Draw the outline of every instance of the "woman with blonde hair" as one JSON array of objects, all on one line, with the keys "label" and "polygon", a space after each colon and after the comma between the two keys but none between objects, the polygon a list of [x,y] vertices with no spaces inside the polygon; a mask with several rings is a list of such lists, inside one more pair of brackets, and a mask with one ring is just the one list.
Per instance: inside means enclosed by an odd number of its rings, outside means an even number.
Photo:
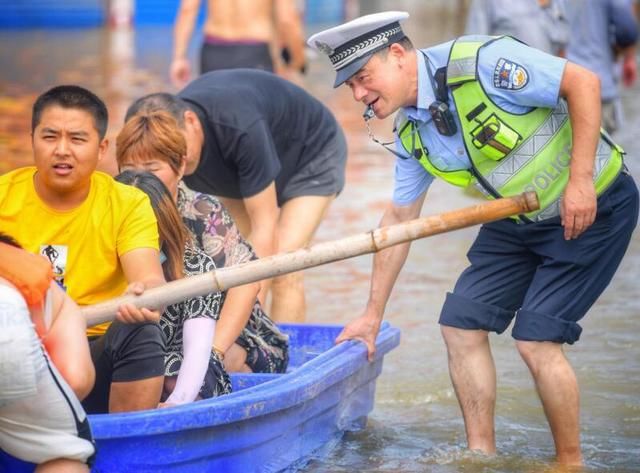
[{"label": "woman with blonde hair", "polygon": [[[125,124],[116,141],[116,156],[120,170],[146,170],[156,175],[165,185],[174,198],[184,223],[194,238],[196,245],[212,258],[217,268],[240,264],[258,258],[251,246],[240,234],[231,217],[216,197],[192,191],[181,182],[185,167],[187,148],[186,140],[176,121],[168,112],[154,111],[133,116]],[[212,347],[224,361],[225,368],[230,372],[256,372],[277,373],[285,371],[288,363],[288,339],[275,325],[264,311],[257,297],[260,287],[260,283],[252,283],[224,291],[220,319],[217,325]]]}]

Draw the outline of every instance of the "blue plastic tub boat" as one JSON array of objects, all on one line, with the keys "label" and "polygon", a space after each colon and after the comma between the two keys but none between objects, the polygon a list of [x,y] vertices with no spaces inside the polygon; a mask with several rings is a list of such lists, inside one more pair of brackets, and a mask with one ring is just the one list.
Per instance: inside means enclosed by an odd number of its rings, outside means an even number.
[{"label": "blue plastic tub boat", "polygon": [[[344,432],[363,429],[367,415],[373,408],[376,377],[381,373],[384,355],[399,344],[400,331],[384,323],[378,338],[376,359],[371,363],[367,362],[364,344],[349,342],[334,346],[333,341],[343,327],[319,325],[282,325],[283,330],[290,335],[291,356],[289,371],[281,375],[253,374],[232,375],[234,392],[229,395],[172,408],[131,413],[89,416],[98,449],[94,472],[111,472],[274,472],[301,467],[324,446],[338,439]],[[0,472],[33,472],[33,465],[18,461],[0,450]]]}]

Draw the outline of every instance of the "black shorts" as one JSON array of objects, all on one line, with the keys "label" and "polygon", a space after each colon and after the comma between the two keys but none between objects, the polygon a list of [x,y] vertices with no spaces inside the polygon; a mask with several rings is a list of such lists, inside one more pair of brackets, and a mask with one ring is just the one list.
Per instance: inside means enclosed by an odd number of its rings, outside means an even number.
[{"label": "black shorts", "polygon": [[247,68],[258,69],[270,72],[273,72],[273,66],[268,44],[266,43],[245,44],[231,43],[215,43],[213,44],[205,42],[202,46],[200,57],[200,68],[201,74],[215,70],[226,69]]},{"label": "black shorts", "polygon": [[96,370],[96,380],[93,389],[83,402],[83,406],[88,413],[108,413],[110,387],[112,382],[126,382],[146,379],[164,375],[164,361],[166,348],[165,337],[159,325],[154,323],[134,324],[126,324],[115,320],[103,335],[90,341],[91,356]]}]

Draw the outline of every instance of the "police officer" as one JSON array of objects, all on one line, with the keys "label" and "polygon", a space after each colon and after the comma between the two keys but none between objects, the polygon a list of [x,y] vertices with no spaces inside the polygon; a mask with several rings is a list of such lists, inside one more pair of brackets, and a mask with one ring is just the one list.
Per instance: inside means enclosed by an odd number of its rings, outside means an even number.
[{"label": "police officer", "polygon": [[[580,320],[609,283],[624,254],[637,221],[639,193],[623,162],[624,151],[599,130],[600,116],[599,80],[593,73],[570,62],[529,47],[509,37],[467,36],[422,50],[415,50],[399,24],[409,16],[404,12],[386,12],[362,17],[310,37],[309,45],[328,55],[337,74],[334,86],[346,83],[356,100],[366,107],[365,116],[383,118],[395,113],[396,157],[394,197],[383,215],[381,227],[418,217],[429,186],[436,176],[460,187],[475,186],[489,199],[535,189],[541,203],[540,211],[483,225],[468,254],[470,264],[446,298],[439,321],[448,352],[450,374],[463,413],[469,449],[495,453],[494,416],[496,377],[487,334],[504,332],[513,320],[512,336],[535,381],[555,441],[557,460],[564,464],[581,465],[579,434],[579,392],[574,372],[563,352],[563,344],[576,342],[581,334]],[[367,344],[370,358],[392,287],[409,251],[409,243],[379,252],[374,258],[369,300],[363,314],[346,326],[337,340],[357,339]]]}]

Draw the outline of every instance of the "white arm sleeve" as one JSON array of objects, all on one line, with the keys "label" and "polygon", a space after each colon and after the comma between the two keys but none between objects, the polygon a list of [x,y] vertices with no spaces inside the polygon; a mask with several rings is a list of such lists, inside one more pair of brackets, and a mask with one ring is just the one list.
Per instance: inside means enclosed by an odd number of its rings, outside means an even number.
[{"label": "white arm sleeve", "polygon": [[166,403],[182,404],[194,401],[200,390],[208,367],[216,321],[210,318],[196,318],[185,321],[183,329],[183,358],[180,370],[177,377],[175,389],[167,399]]}]

